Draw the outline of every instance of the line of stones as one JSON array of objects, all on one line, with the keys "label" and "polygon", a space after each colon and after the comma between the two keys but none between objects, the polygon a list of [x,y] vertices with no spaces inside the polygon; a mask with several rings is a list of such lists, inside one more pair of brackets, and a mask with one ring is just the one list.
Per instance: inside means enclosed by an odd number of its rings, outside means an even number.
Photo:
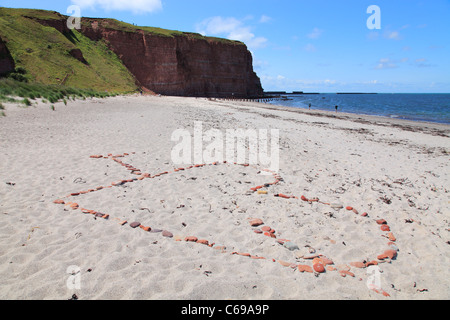
[{"label": "line of stones", "polygon": [[[332,260],[323,255],[313,253],[302,258],[306,260],[312,260],[312,267],[308,265],[300,265],[279,260],[273,259],[267,259],[279,263],[283,266],[297,269],[301,272],[316,273],[322,273],[326,271],[338,271],[342,277],[350,276],[355,277],[354,273],[350,272],[350,266],[357,268],[365,268],[382,262],[389,261],[397,257],[398,248],[395,244],[396,239],[387,223],[383,218],[375,221],[385,233],[383,236],[389,240],[388,245],[389,249],[377,256],[377,260],[352,262],[347,265],[341,265],[336,268]],[[56,204],[64,204],[65,206],[74,210],[80,209],[84,214],[92,214],[99,218],[110,219],[110,215],[93,210],[80,207],[78,203],[64,200],[69,198],[118,186],[137,181],[154,178],[176,172],[199,168],[206,166],[206,164],[200,164],[194,165],[184,168],[176,168],[173,172],[166,171],[153,175],[148,173],[144,173],[130,164],[124,162],[119,159],[130,155],[127,153],[117,155],[109,154],[107,156],[97,155],[90,156],[90,158],[97,159],[111,159],[126,168],[132,174],[138,176],[131,179],[126,179],[113,182],[108,186],[100,186],[96,188],[69,194],[62,199],[58,199],[53,202]],[[275,230],[267,226],[257,229],[255,229],[265,223],[260,219],[254,219],[248,218],[250,225],[255,228],[254,232],[266,236],[277,239],[276,241],[290,250],[294,250],[299,249],[290,240],[277,238]],[[283,181],[282,177],[277,173],[264,168],[263,170],[272,174],[275,179],[274,182],[268,183],[251,188],[249,192],[261,194],[269,194],[266,189]],[[213,243],[205,239],[199,239],[194,236],[188,236],[183,239],[187,242],[193,242],[211,247],[224,253],[227,252],[225,246],[217,246]],[[142,225],[138,222],[131,222],[130,227],[134,228],[138,227],[147,232],[161,232],[164,237],[174,238],[173,234],[166,230],[153,229]],[[311,198],[309,199],[302,195],[300,199],[305,202],[311,203],[315,202],[330,206],[335,209],[342,209],[343,205],[322,202],[317,198]],[[267,260],[266,258],[255,255],[233,251],[231,255],[238,255],[255,259],[260,259]],[[285,199],[299,199],[298,197],[279,193],[273,196]],[[345,209],[358,215],[359,211],[349,205]],[[374,288],[373,290],[386,296],[389,295],[380,288]],[[121,225],[126,225],[128,221],[115,218],[112,220],[118,220]],[[175,241],[184,241],[179,236],[175,236]],[[368,217],[368,215],[365,211],[361,216]],[[209,165],[219,165],[219,162],[215,162]],[[241,166],[248,167],[250,164],[241,164]],[[228,163],[224,160],[223,164]]]}]

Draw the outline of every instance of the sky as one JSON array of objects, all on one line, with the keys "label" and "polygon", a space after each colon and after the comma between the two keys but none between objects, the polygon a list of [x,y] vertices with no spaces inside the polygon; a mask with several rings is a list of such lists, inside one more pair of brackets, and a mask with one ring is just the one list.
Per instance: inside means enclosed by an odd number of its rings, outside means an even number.
[{"label": "sky", "polygon": [[71,5],[79,5],[81,17],[97,17],[112,18],[142,26],[152,26],[181,31],[196,32],[206,35],[243,41],[252,53],[254,69],[260,78],[265,91],[344,92],[417,93],[450,93],[450,0],[304,0],[287,1],[282,0],[75,0],[0,0],[0,6],[16,8],[32,8],[54,10],[70,16],[74,11],[67,11]]}]

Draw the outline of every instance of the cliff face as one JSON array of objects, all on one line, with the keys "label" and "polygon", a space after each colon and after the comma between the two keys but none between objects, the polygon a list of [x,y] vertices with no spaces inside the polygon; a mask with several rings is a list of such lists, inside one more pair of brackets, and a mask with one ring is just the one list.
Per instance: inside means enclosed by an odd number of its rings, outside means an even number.
[{"label": "cliff face", "polygon": [[260,81],[253,69],[251,54],[242,43],[205,38],[185,33],[181,35],[165,36],[154,34],[138,29],[133,32],[112,29],[102,26],[102,21],[91,19],[83,23],[81,33],[93,40],[105,39],[111,50],[115,52],[143,87],[163,95],[218,97],[254,97],[262,95],[263,91]]}]

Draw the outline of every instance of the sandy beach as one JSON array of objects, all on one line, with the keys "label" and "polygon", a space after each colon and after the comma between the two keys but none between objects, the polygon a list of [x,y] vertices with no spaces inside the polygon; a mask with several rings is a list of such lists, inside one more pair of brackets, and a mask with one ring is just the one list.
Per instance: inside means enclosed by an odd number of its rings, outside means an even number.
[{"label": "sandy beach", "polygon": [[[68,299],[75,295],[79,299],[227,300],[261,300],[358,299],[381,300],[450,299],[450,196],[450,126],[322,111],[293,109],[252,102],[138,95],[101,99],[87,99],[55,104],[55,112],[42,103],[26,108],[4,103],[6,116],[0,118],[0,299]],[[267,172],[263,166],[219,162],[202,166],[183,166],[173,163],[171,152],[176,143],[170,139],[177,128],[193,132],[196,122],[201,122],[204,130],[217,129],[222,132],[233,128],[279,130],[279,172]]]}]

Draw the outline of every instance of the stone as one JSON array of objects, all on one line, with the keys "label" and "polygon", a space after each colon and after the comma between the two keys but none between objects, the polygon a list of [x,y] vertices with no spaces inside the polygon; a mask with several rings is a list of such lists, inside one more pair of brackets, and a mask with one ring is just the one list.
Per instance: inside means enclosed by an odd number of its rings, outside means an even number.
[{"label": "stone", "polygon": [[384,224],[383,224],[380,229],[383,231],[390,231],[390,227],[388,225]]},{"label": "stone", "polygon": [[152,228],[150,232],[153,233],[160,233],[164,231],[160,229],[154,229]]},{"label": "stone", "polygon": [[342,277],[346,277],[348,275],[352,277],[355,277],[355,274],[349,271],[345,270],[343,270],[339,271],[339,272]]},{"label": "stone", "polygon": [[330,259],[324,256],[320,256],[320,258],[319,258],[322,264],[325,265],[331,265],[335,263]]},{"label": "stone", "polygon": [[378,265],[378,262],[374,260],[371,261],[366,263],[366,267],[368,267],[374,265]]},{"label": "stone", "polygon": [[197,243],[205,245],[209,245],[209,241],[208,240],[200,239],[202,240],[197,240]]},{"label": "stone", "polygon": [[366,217],[368,216],[368,213],[367,212],[363,212],[365,213],[361,214],[361,216]]},{"label": "stone", "polygon": [[393,242],[397,241],[396,240],[395,235],[394,237],[393,233],[389,232],[388,235],[388,239]]},{"label": "stone", "polygon": [[314,271],[319,272],[317,273],[321,273],[325,272],[325,268],[323,264],[319,263],[315,263],[317,264],[313,264],[313,267]]},{"label": "stone", "polygon": [[255,229],[254,232],[254,233],[261,234],[264,232],[259,229]]},{"label": "stone", "polygon": [[352,210],[355,214],[359,214],[359,213],[354,207]]},{"label": "stone", "polygon": [[264,222],[260,219],[251,219],[249,222],[252,227],[256,227],[264,224]]},{"label": "stone", "polygon": [[349,206],[348,207],[347,205],[346,210],[351,211],[353,210],[353,207]]},{"label": "stone", "polygon": [[141,225],[140,222],[134,222],[130,223],[130,225],[131,228],[136,228],[140,226]]},{"label": "stone", "polygon": [[190,237],[186,237],[185,240],[185,241],[190,242],[197,242],[198,240],[198,238],[193,236],[188,236]]},{"label": "stone", "polygon": [[162,236],[170,238],[174,237],[172,236],[174,235],[170,232],[166,230],[165,230],[163,231],[162,232]]},{"label": "stone", "polygon": [[53,203],[58,204],[64,204],[66,203],[62,200],[58,199],[58,200],[53,201]]},{"label": "stone", "polygon": [[376,223],[380,225],[387,224],[386,220],[382,219],[378,219],[380,220],[376,220]]},{"label": "stone", "polygon": [[362,262],[352,262],[348,264],[351,264],[349,265],[354,267],[357,268],[365,268],[366,266],[366,264]]},{"label": "stone", "polygon": [[264,232],[268,232],[272,229],[268,226],[265,226],[260,229]]},{"label": "stone", "polygon": [[343,205],[341,204],[335,203],[333,203],[329,206],[331,206],[331,208],[338,210],[343,208]]},{"label": "stone", "polygon": [[291,263],[283,261],[284,260],[278,260],[277,262],[281,264],[281,265],[285,267],[289,267],[291,264]]},{"label": "stone", "polygon": [[347,265],[343,264],[339,265],[338,264],[337,269],[340,271],[350,271],[351,268]]},{"label": "stone", "polygon": [[389,249],[385,251],[384,254],[385,255],[391,259],[395,259],[397,256],[397,251],[392,249]]},{"label": "stone", "polygon": [[294,243],[290,241],[286,242],[282,245],[287,249],[291,251],[298,250],[299,250],[299,247]]},{"label": "stone", "polygon": [[388,258],[388,256],[384,254],[380,254],[382,255],[378,255],[377,258],[379,260],[383,260]]},{"label": "stone", "polygon": [[313,271],[312,267],[311,267],[307,265],[298,265],[298,269],[300,273],[301,271],[302,273],[304,272],[313,273]]}]

